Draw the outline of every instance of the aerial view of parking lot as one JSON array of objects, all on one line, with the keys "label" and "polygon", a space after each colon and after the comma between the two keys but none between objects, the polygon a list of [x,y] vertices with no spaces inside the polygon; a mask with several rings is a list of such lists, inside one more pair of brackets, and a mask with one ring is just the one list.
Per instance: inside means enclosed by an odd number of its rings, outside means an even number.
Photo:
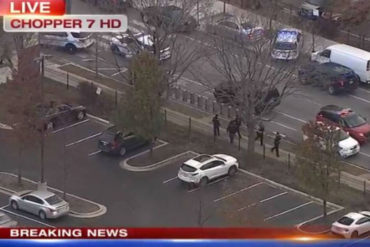
[{"label": "aerial view of parking lot", "polygon": [[71,31],[9,32],[5,30],[6,17],[1,17],[0,40],[0,227],[247,227],[291,229],[302,234],[325,236],[330,239],[355,238],[362,241],[370,237],[370,0],[65,0],[65,9],[70,16],[124,15],[128,26],[117,32],[76,30]]}]

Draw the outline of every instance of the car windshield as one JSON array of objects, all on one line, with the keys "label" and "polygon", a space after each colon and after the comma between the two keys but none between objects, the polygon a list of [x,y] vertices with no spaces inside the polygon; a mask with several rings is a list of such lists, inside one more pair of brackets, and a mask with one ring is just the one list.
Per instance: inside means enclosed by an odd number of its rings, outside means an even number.
[{"label": "car windshield", "polygon": [[59,196],[55,195],[52,196],[45,199],[46,201],[47,202],[51,205],[53,205],[63,202],[63,201]]},{"label": "car windshield", "polygon": [[366,120],[360,116],[356,114],[351,114],[342,119],[346,122],[347,127],[352,128],[361,126],[365,124],[366,124]]},{"label": "car windshield", "polygon": [[186,172],[192,172],[196,171],[196,168],[193,167],[186,164],[183,164],[181,167],[182,170]]},{"label": "car windshield", "polygon": [[348,217],[342,217],[342,218],[338,220],[338,223],[348,226],[352,224],[354,220]]},{"label": "car windshield", "polygon": [[253,27],[254,26],[250,23],[241,23],[242,28],[246,30],[252,29]]},{"label": "car windshield", "polygon": [[89,33],[81,32],[82,33],[78,32],[73,32],[71,33],[74,38],[85,38],[89,36],[90,34]]},{"label": "car windshield", "polygon": [[297,45],[296,43],[284,42],[276,42],[275,45],[275,49],[280,50],[295,50],[297,49]]},{"label": "car windshield", "polygon": [[338,134],[339,134],[339,140],[341,141],[346,139],[350,136],[345,132],[346,131],[340,130]]}]

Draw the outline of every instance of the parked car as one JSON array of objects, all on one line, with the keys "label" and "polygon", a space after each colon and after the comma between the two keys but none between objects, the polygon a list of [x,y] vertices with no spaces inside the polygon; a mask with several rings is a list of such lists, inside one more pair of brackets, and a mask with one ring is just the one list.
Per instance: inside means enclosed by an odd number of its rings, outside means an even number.
[{"label": "parked car", "polygon": [[275,38],[273,42],[273,46],[271,54],[272,58],[279,60],[294,60],[298,58],[300,53],[300,51],[302,44],[302,33],[300,30],[291,28],[287,28],[277,31]]},{"label": "parked car", "polygon": [[264,28],[261,26],[257,26],[250,22],[240,21],[235,16],[228,14],[221,14],[213,17],[212,18],[209,24],[207,24],[206,29],[209,32],[218,36],[221,36],[225,38],[234,40],[239,42],[248,41],[254,41],[258,40],[262,38],[264,34]]},{"label": "parked car", "polygon": [[13,210],[22,210],[32,214],[37,215],[43,220],[48,219],[53,219],[58,218],[65,215],[69,213],[69,204],[57,195],[49,191],[33,191],[30,190],[17,193],[11,196],[9,202]]},{"label": "parked car", "polygon": [[40,33],[39,43],[42,45],[53,46],[63,48],[68,52],[72,54],[74,54],[77,50],[81,49],[85,49],[93,45],[94,41],[91,37],[91,33],[85,33],[76,31],[74,32],[58,32]]},{"label": "parked car", "polygon": [[298,12],[299,16],[306,18],[310,20],[316,20],[321,16],[322,12],[322,7],[318,5],[314,4],[310,3],[312,2],[304,1],[306,2],[303,2]]},{"label": "parked car", "polygon": [[[125,34],[118,35],[112,38],[110,45],[112,52],[116,54],[121,55],[127,58],[130,58],[137,54],[143,50],[147,51],[151,53],[154,53],[153,37],[151,35],[142,33],[136,33],[131,35],[124,33]],[[168,60],[171,56],[171,50],[169,46],[168,46],[160,50],[159,60]]]},{"label": "parked car", "polygon": [[0,228],[11,228],[16,227],[18,223],[10,218],[9,216],[2,212],[0,212]]},{"label": "parked car", "polygon": [[[224,82],[216,86],[213,93],[217,103],[221,104],[228,104],[235,107],[241,105],[240,98],[242,97],[239,95],[240,91],[239,89],[233,87],[231,83]],[[274,108],[280,104],[281,100],[280,94],[277,88],[272,88],[270,89],[266,89],[267,92],[261,92],[260,97],[264,99],[263,102],[258,103],[255,108],[255,114],[260,115],[261,113],[265,113],[270,111]]]},{"label": "parked car", "polygon": [[352,92],[358,87],[359,83],[359,79],[352,69],[336,63],[328,62],[330,63],[317,64],[319,63],[310,63],[300,67],[298,74],[299,81],[303,84],[311,84],[317,86],[329,91],[327,92],[332,95],[342,91]]},{"label": "parked car", "polygon": [[171,5],[167,6],[152,6],[144,8],[141,12],[141,15],[143,22],[156,27],[161,27],[166,31],[171,33],[174,32],[191,32],[195,30],[197,26],[197,22],[194,17],[192,17],[189,13],[185,13],[183,9],[176,6]]},{"label": "parked car", "polygon": [[322,63],[333,62],[347,67],[351,69],[358,75],[361,82],[365,83],[370,84],[370,52],[353,47],[348,45],[342,44],[337,44],[327,47],[326,49],[312,53],[311,60],[317,62]]},{"label": "parked car", "polygon": [[368,211],[363,211],[361,212],[352,212],[347,214],[332,224],[331,228],[331,232],[337,235],[339,235],[345,238],[357,238],[362,235],[366,233],[370,232],[370,212]]},{"label": "parked car", "polygon": [[151,142],[144,138],[137,135],[131,132],[123,132],[116,127],[112,126],[103,132],[100,136],[98,140],[98,147],[102,152],[107,153],[123,156],[128,152],[137,149],[146,145]]},{"label": "parked car", "polygon": [[228,155],[222,154],[209,155],[203,154],[189,160],[183,163],[180,168],[178,174],[178,178],[183,181],[187,183],[194,184],[202,186],[206,185],[210,180],[226,175],[233,176],[238,170],[239,165],[237,159],[233,157]]},{"label": "parked car", "polygon": [[[317,121],[315,127],[313,135],[314,140],[319,146],[322,150],[326,149],[327,142],[325,142],[323,134],[323,128],[328,128],[326,129],[331,130],[337,132],[338,142],[336,145],[338,149],[338,153],[342,158],[346,158],[356,154],[360,152],[360,146],[357,140],[353,138],[346,132],[340,128],[336,127],[332,128],[332,127],[322,122]],[[304,141],[308,140],[310,135],[307,129],[308,124],[306,124],[302,127],[303,137]]]},{"label": "parked car", "polygon": [[340,127],[345,131],[349,133],[349,135],[355,139],[361,144],[366,143],[370,137],[370,126],[365,118],[353,111],[349,108],[344,108],[339,106],[333,105],[328,105],[323,107],[322,107],[316,117],[317,121],[325,122],[327,124]]},{"label": "parked car", "polygon": [[74,106],[67,104],[61,104],[56,106],[52,103],[49,105],[38,105],[37,107],[38,113],[42,119],[43,124],[45,129],[55,129],[57,125],[61,125],[67,122],[74,121],[81,121],[86,118],[86,114],[87,114],[85,106]]}]

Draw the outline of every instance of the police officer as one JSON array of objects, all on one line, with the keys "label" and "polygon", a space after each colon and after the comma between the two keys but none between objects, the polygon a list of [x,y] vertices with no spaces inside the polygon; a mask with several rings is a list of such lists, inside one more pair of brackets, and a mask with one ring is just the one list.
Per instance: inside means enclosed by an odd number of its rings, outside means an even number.
[{"label": "police officer", "polygon": [[256,133],[255,141],[260,140],[260,145],[263,146],[264,134],[264,126],[262,122],[260,122],[259,126]]},{"label": "police officer", "polygon": [[274,145],[271,149],[271,151],[272,153],[275,149],[276,151],[276,156],[279,157],[279,147],[281,139],[282,138],[279,132],[276,132],[274,141]]},{"label": "police officer", "polygon": [[214,136],[220,136],[220,122],[218,118],[218,114],[216,114],[213,118],[212,120],[213,124],[213,126]]},{"label": "police officer", "polygon": [[231,144],[233,144],[234,139],[235,135],[236,134],[238,129],[237,124],[235,120],[231,120],[228,125],[227,128],[227,132],[229,135],[229,139]]}]

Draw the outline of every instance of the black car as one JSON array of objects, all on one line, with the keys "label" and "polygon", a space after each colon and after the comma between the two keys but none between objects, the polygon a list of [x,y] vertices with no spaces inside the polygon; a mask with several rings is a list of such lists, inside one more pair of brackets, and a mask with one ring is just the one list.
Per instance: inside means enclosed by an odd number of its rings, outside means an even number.
[{"label": "black car", "polygon": [[137,135],[131,132],[123,132],[119,130],[114,126],[104,131],[100,136],[98,140],[98,148],[103,152],[123,156],[128,152],[137,149],[146,145],[150,143],[149,141],[144,138]]},{"label": "black car", "polygon": [[312,62],[303,66],[299,69],[298,74],[299,81],[303,84],[311,84],[328,90],[329,94],[335,94],[341,91],[347,91],[351,92],[357,88],[359,84],[359,77],[349,68],[332,62],[319,64],[319,63]]},{"label": "black car", "polygon": [[141,13],[142,18],[145,23],[152,25],[156,27],[160,27],[168,32],[190,32],[195,30],[197,26],[197,22],[194,17],[191,16],[182,9],[176,6],[153,6],[144,8]]},{"label": "black car", "polygon": [[74,106],[67,104],[63,104],[55,106],[52,102],[50,105],[38,105],[37,108],[38,113],[42,119],[43,124],[45,129],[54,129],[59,126],[75,121],[81,121],[86,118],[86,108],[83,106]]},{"label": "black car", "polygon": [[[232,83],[220,83],[214,90],[214,96],[216,99],[217,103],[228,104],[232,106],[238,107],[241,103],[239,99],[241,98],[237,94],[241,91],[230,85]],[[268,92],[259,92],[260,96],[254,98],[260,98],[264,101],[259,101],[255,107],[255,114],[259,115],[263,112],[268,112],[280,104],[280,94],[277,88],[273,87],[273,88],[266,90]]]}]

